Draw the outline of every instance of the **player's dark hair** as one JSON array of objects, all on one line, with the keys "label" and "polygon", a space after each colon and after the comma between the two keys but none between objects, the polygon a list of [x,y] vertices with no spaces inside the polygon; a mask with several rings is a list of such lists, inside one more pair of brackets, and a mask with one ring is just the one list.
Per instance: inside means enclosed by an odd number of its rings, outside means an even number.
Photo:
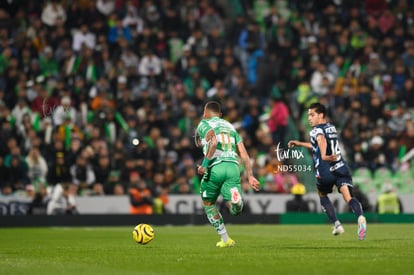
[{"label": "player's dark hair", "polygon": [[314,109],[316,113],[320,114],[322,113],[325,117],[327,112],[327,111],[325,106],[322,104],[318,102],[314,103],[312,103],[309,107],[309,109]]},{"label": "player's dark hair", "polygon": [[210,101],[206,103],[205,108],[215,113],[221,113],[221,107],[220,103],[219,103],[216,101]]}]

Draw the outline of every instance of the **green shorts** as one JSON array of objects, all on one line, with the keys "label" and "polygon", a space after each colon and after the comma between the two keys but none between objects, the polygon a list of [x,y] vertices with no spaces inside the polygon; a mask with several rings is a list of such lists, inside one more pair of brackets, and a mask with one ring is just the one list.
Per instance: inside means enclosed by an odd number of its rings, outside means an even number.
[{"label": "green shorts", "polygon": [[201,184],[200,192],[202,200],[211,202],[215,202],[220,194],[222,195],[225,201],[231,201],[231,196],[230,189],[236,187],[241,195],[241,183],[239,165],[234,162],[221,162],[207,169],[202,179]]}]

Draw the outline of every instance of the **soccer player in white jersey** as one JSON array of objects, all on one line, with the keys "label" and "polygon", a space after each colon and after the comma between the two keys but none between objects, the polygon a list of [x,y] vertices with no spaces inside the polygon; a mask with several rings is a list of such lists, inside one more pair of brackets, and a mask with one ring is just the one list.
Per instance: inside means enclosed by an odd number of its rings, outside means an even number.
[{"label": "soccer player in white jersey", "polygon": [[338,235],[344,233],[344,229],[337,218],[334,207],[328,196],[332,191],[334,184],[358,219],[358,228],[357,232],[359,240],[364,240],[366,235],[367,227],[361,204],[353,195],[352,177],[349,169],[341,154],[338,142],[338,137],[336,129],[331,123],[327,122],[326,115],[326,110],[325,106],[319,103],[314,103],[310,105],[308,112],[308,121],[313,128],[310,132],[310,142],[303,142],[295,140],[288,141],[288,147],[300,146],[305,148],[312,149],[314,162],[316,171],[317,187],[321,205],[323,210],[334,225],[332,235]]},{"label": "soccer player in white jersey", "polygon": [[200,191],[204,209],[208,219],[211,224],[220,236],[221,240],[215,246],[222,248],[231,247],[235,245],[235,241],[230,238],[225,227],[222,216],[216,206],[217,197],[221,194],[226,203],[229,208],[232,215],[239,215],[242,211],[243,205],[239,164],[239,155],[244,165],[249,183],[254,190],[258,191],[260,185],[258,181],[254,176],[249,156],[243,143],[242,139],[231,123],[221,118],[221,107],[219,102],[211,101],[205,104],[203,118],[197,126],[197,137],[201,140],[196,140],[197,143],[201,143],[204,155],[203,163],[198,168],[198,173],[203,175],[201,183]]}]

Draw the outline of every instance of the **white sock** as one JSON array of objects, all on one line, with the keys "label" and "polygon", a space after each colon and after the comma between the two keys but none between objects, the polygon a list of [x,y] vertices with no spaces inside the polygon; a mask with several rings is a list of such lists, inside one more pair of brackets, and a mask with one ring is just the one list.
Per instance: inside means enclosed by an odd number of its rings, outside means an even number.
[{"label": "white sock", "polygon": [[227,235],[227,231],[224,225],[223,223],[222,226],[221,225],[218,231],[219,236],[220,235],[223,242],[227,242],[229,238],[228,233]]},{"label": "white sock", "polygon": [[226,231],[225,233],[221,233],[220,235],[223,242],[227,242],[229,238],[228,234],[227,233]]},{"label": "white sock", "polygon": [[335,220],[334,226],[337,227],[341,225],[341,224],[338,219],[336,222]]}]

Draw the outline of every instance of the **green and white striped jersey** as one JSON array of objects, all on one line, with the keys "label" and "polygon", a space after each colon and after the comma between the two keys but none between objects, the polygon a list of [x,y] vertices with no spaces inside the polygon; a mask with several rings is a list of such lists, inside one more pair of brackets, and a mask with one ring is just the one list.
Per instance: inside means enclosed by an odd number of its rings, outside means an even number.
[{"label": "green and white striped jersey", "polygon": [[239,163],[238,161],[237,144],[242,141],[241,137],[235,129],[232,124],[225,120],[218,117],[213,117],[208,119],[202,119],[197,127],[197,132],[201,140],[204,156],[207,152],[208,144],[206,140],[206,136],[209,131],[213,129],[218,142],[217,148],[209,165],[210,167],[218,163],[225,161]]}]

